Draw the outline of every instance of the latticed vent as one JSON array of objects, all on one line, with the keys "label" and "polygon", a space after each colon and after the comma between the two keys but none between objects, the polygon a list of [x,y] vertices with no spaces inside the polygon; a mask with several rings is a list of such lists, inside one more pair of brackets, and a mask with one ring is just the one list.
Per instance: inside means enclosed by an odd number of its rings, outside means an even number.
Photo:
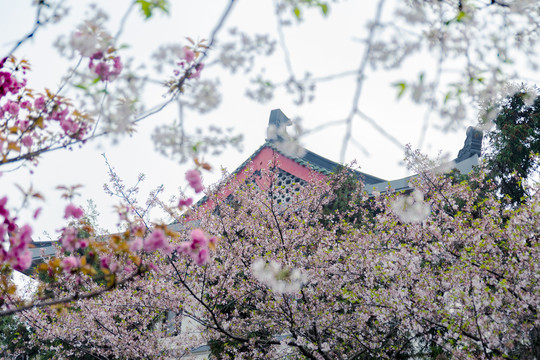
[{"label": "latticed vent", "polygon": [[294,175],[280,169],[276,183],[276,190],[273,195],[274,200],[277,200],[278,203],[289,203],[291,199],[293,194],[299,192],[301,187],[305,186],[308,183]]}]

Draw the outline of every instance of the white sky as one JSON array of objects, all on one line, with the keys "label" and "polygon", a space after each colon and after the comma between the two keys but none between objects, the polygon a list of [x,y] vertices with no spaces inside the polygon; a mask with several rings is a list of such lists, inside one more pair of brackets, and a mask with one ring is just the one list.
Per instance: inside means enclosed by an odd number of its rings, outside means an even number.
[{"label": "white sky", "polygon": [[[177,188],[185,184],[184,174],[190,165],[176,163],[155,152],[150,137],[153,128],[159,123],[172,121],[177,115],[176,105],[170,109],[143,121],[134,136],[122,139],[118,145],[112,145],[110,140],[98,139],[72,151],[59,151],[43,155],[37,168],[30,167],[32,176],[26,168],[8,173],[9,168],[1,167],[4,174],[0,179],[0,196],[7,194],[13,207],[17,191],[13,185],[17,183],[25,188],[31,184],[45,195],[47,200],[41,219],[32,223],[37,238],[47,240],[40,233],[47,231],[55,238],[54,230],[63,226],[62,214],[65,203],[54,189],[56,185],[84,184],[83,196],[76,201],[84,206],[87,198],[95,201],[101,214],[100,225],[114,232],[116,219],[111,207],[118,202],[104,194],[102,187],[107,180],[106,167],[100,154],[104,152],[128,185],[135,182],[138,172],[146,173],[147,179],[141,189],[142,202],[149,190],[163,183],[166,189],[164,199],[175,193]],[[215,67],[203,72],[203,78],[219,76],[223,95],[222,104],[218,109],[202,116],[192,112],[185,113],[187,126],[206,126],[210,124],[226,127],[233,126],[245,136],[243,151],[228,150],[220,157],[206,158],[215,168],[213,175],[205,175],[205,183],[218,181],[220,166],[233,170],[264,142],[269,113],[272,109],[279,108],[291,118],[301,117],[304,128],[309,129],[328,122],[345,118],[350,110],[356,78],[350,77],[318,85],[314,102],[297,107],[284,91],[278,91],[277,96],[267,104],[257,104],[243,95],[250,80],[241,73],[232,76]],[[363,46],[358,40],[366,35],[365,21],[373,17],[375,1],[342,1],[331,5],[329,17],[324,19],[316,10],[307,12],[304,23],[285,28],[286,41],[291,55],[292,66],[300,79],[307,70],[317,77],[356,69],[360,62]],[[170,16],[158,15],[146,23],[139,14],[131,14],[120,42],[132,45],[125,53],[144,63],[159,44],[179,42],[186,45],[185,37],[207,38],[228,2],[219,0],[173,1]],[[359,107],[402,143],[417,144],[425,110],[403,101],[396,101],[396,91],[390,84],[430,66],[424,62],[411,61],[397,72],[369,71]],[[17,51],[16,56],[29,59],[34,68],[29,77],[30,85],[40,91],[44,86],[54,89],[66,69],[66,63],[50,45],[59,34],[69,34],[82,19],[86,1],[70,1],[71,16],[57,25],[49,25]],[[353,137],[369,151],[369,156],[351,144],[347,153],[347,162],[356,159],[363,172],[390,180],[408,175],[401,162],[403,152],[363,121],[357,119],[353,126]],[[277,40],[276,21],[271,0],[239,0],[223,29],[234,27],[249,34],[266,33]],[[29,7],[30,0],[22,1],[0,0],[0,28],[3,35],[0,45],[2,57],[32,26],[34,9]],[[301,138],[305,148],[338,162],[345,126],[338,126]],[[458,133],[445,134],[430,128],[423,150],[434,155],[441,149],[453,159],[463,144],[466,126],[476,123],[472,118]],[[260,60],[270,79],[280,83],[288,77],[282,52],[279,45],[272,58]],[[130,1],[97,1],[111,16],[110,22],[112,33],[116,32],[118,22]],[[146,101],[148,107],[160,102],[164,90],[155,88],[153,92],[148,91]],[[27,221],[29,213],[21,212],[21,219]],[[384,10],[390,12],[392,7],[389,3]],[[431,123],[438,124],[434,114]]]}]

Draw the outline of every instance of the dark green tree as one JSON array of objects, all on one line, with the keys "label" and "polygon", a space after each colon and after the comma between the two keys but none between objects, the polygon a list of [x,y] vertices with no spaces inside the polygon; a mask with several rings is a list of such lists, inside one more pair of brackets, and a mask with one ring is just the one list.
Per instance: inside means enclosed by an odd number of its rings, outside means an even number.
[{"label": "dark green tree", "polygon": [[487,155],[487,167],[501,194],[512,204],[522,203],[527,194],[525,183],[537,171],[540,165],[537,158],[531,155],[540,153],[540,98],[536,97],[531,105],[529,101],[531,94],[523,90],[502,101],[499,106],[498,114],[495,120],[496,128],[487,135],[492,149]]}]

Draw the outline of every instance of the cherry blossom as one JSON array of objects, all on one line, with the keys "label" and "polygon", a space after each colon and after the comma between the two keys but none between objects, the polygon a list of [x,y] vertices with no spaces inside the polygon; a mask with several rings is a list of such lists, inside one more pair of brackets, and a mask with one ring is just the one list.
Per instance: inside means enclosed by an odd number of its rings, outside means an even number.
[{"label": "cherry blossom", "polygon": [[78,259],[73,256],[68,256],[62,260],[62,266],[66,272],[70,273],[72,269],[77,267],[79,266],[79,262]]},{"label": "cherry blossom", "polygon": [[206,234],[200,229],[195,229],[191,231],[190,238],[192,240],[181,243],[177,248],[178,252],[184,253],[190,256],[194,262],[198,265],[202,265],[206,264],[209,259],[209,248],[214,249],[218,240],[215,236],[208,238]]},{"label": "cherry blossom", "polygon": [[202,192],[204,188],[202,184],[202,179],[199,171],[197,170],[188,170],[186,173],[186,179],[188,182],[190,187],[192,187],[196,193],[198,193]]},{"label": "cherry blossom", "polygon": [[84,215],[84,211],[79,207],[73,204],[68,204],[65,209],[65,213],[64,218],[67,218],[65,219],[72,217],[76,219],[82,218],[81,217]]},{"label": "cherry blossom", "polygon": [[265,284],[278,293],[296,293],[300,291],[302,285],[307,282],[306,277],[297,269],[284,269],[279,263],[272,261],[268,264],[263,260],[259,260],[253,263],[252,268],[253,274],[257,279]]},{"label": "cherry blossom", "polygon": [[416,222],[422,222],[430,215],[431,211],[430,206],[424,202],[424,196],[420,190],[414,190],[410,196],[404,195],[397,198],[392,202],[391,207],[393,212],[403,221],[407,223]]},{"label": "cherry blossom", "polygon": [[143,245],[143,249],[147,252],[152,252],[156,250],[160,249],[166,252],[170,252],[172,249],[169,244],[167,240],[164,232],[160,229],[156,229],[149,235],[144,239]]},{"label": "cherry blossom", "polygon": [[179,208],[192,206],[193,200],[192,198],[188,198],[186,199],[180,199],[178,205]]},{"label": "cherry blossom", "polygon": [[[79,207],[66,208],[65,216],[71,224],[61,229],[59,254],[38,267],[40,272],[49,274],[54,284],[36,295],[38,307],[28,314],[39,338],[54,341],[57,357],[156,358],[185,356],[195,340],[183,337],[174,351],[163,343],[174,343],[161,320],[172,314],[185,314],[204,328],[199,344],[208,340],[233,358],[385,358],[435,356],[458,358],[532,358],[538,354],[538,231],[539,205],[537,184],[523,206],[512,210],[502,206],[481,173],[472,174],[464,184],[452,172],[441,176],[422,168],[411,195],[354,192],[346,210],[332,214],[325,210],[340,182],[312,182],[287,204],[275,202],[268,193],[239,185],[227,201],[217,193],[208,195],[214,206],[195,208],[179,233],[134,216],[137,208],[128,201],[117,209],[125,232],[100,239]],[[232,8],[228,8],[208,42],[185,47],[178,43],[172,79],[164,82],[165,104],[144,112],[142,87],[149,82],[122,56],[121,38],[125,17],[115,33],[105,27],[106,16],[99,8],[70,34],[68,44],[83,66],[73,64],[57,89],[27,89],[28,63],[11,55],[42,26],[57,19],[55,2],[34,1],[38,8],[34,30],[23,38],[0,64],[0,116],[3,120],[0,152],[3,164],[27,161],[37,165],[38,156],[54,148],[68,148],[107,133],[130,134],[137,122],[172,103],[179,104],[181,121],[158,128],[153,138],[159,150],[186,160],[207,149],[238,143],[239,136],[185,135],[182,106],[204,113],[220,105],[219,80],[199,80],[205,64],[220,65],[209,61],[209,50],[220,48],[215,36]],[[360,70],[351,72],[358,83],[341,152],[344,157],[354,116],[363,116],[358,107],[367,66],[395,69],[414,54],[433,55],[438,65],[434,73],[407,74],[396,83],[402,92],[442,116],[445,127],[454,127],[481,104],[487,122],[493,116],[492,99],[504,93],[507,79],[520,78],[520,68],[537,68],[538,7],[535,1],[471,1],[400,2],[392,15],[378,16],[368,24]],[[8,273],[30,267],[32,226],[19,224],[17,208],[3,196],[0,200],[0,267]],[[312,99],[315,79],[298,80],[292,69],[285,41],[281,39],[290,74],[282,83],[258,77],[255,83],[261,86],[255,97],[269,100],[280,86],[299,96],[297,103]],[[283,11],[300,20],[304,6],[319,7],[325,15],[329,5],[322,2],[276,1],[276,13],[281,32]],[[256,50],[267,47],[251,44],[248,37],[242,36],[243,49],[228,52],[222,65],[232,71],[250,60],[250,47]],[[157,8],[167,12],[168,1],[135,1],[148,19]],[[204,191],[200,171],[190,169],[185,178],[197,194]],[[295,136],[279,144],[282,151],[295,156],[301,149]],[[11,290],[2,272],[0,305],[13,308],[6,299]],[[61,312],[46,307],[49,295],[61,302],[73,302]],[[462,63],[455,72],[449,60]],[[281,192],[270,180],[270,192]],[[191,206],[190,198],[177,206]],[[378,14],[382,14],[383,1],[379,1]],[[518,65],[521,56],[528,66]],[[143,276],[151,268],[156,274]],[[103,278],[94,277],[98,269]]]}]

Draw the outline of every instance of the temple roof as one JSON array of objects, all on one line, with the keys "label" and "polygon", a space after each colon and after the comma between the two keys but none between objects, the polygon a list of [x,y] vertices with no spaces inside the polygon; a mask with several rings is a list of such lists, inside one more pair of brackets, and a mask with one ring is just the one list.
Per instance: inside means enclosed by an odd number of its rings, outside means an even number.
[{"label": "temple roof", "polygon": [[[311,168],[313,170],[328,176],[339,168],[343,166],[342,165],[317,154],[309,150],[302,148],[301,155],[296,155],[284,152],[281,148],[275,141],[269,140],[262,145],[238,167],[232,173],[236,174],[243,170],[264,148],[269,148],[290,159],[302,166]],[[354,171],[365,184],[373,184],[385,181],[387,181],[383,179],[358,171]]]},{"label": "temple roof", "polygon": [[[238,172],[246,166],[249,161],[255,157],[264,147],[269,147],[280,154],[289,158],[298,164],[323,174],[327,176],[343,166],[343,165],[328,159],[296,144],[295,145],[295,151],[283,151],[284,146],[280,146],[283,142],[293,141],[287,132],[286,127],[292,125],[292,121],[279,109],[275,109],[271,111],[268,124],[268,137],[265,143],[249,157],[247,161],[242,164],[236,169],[234,173]],[[358,177],[366,184],[374,184],[385,180],[359,171],[355,171]]]}]

